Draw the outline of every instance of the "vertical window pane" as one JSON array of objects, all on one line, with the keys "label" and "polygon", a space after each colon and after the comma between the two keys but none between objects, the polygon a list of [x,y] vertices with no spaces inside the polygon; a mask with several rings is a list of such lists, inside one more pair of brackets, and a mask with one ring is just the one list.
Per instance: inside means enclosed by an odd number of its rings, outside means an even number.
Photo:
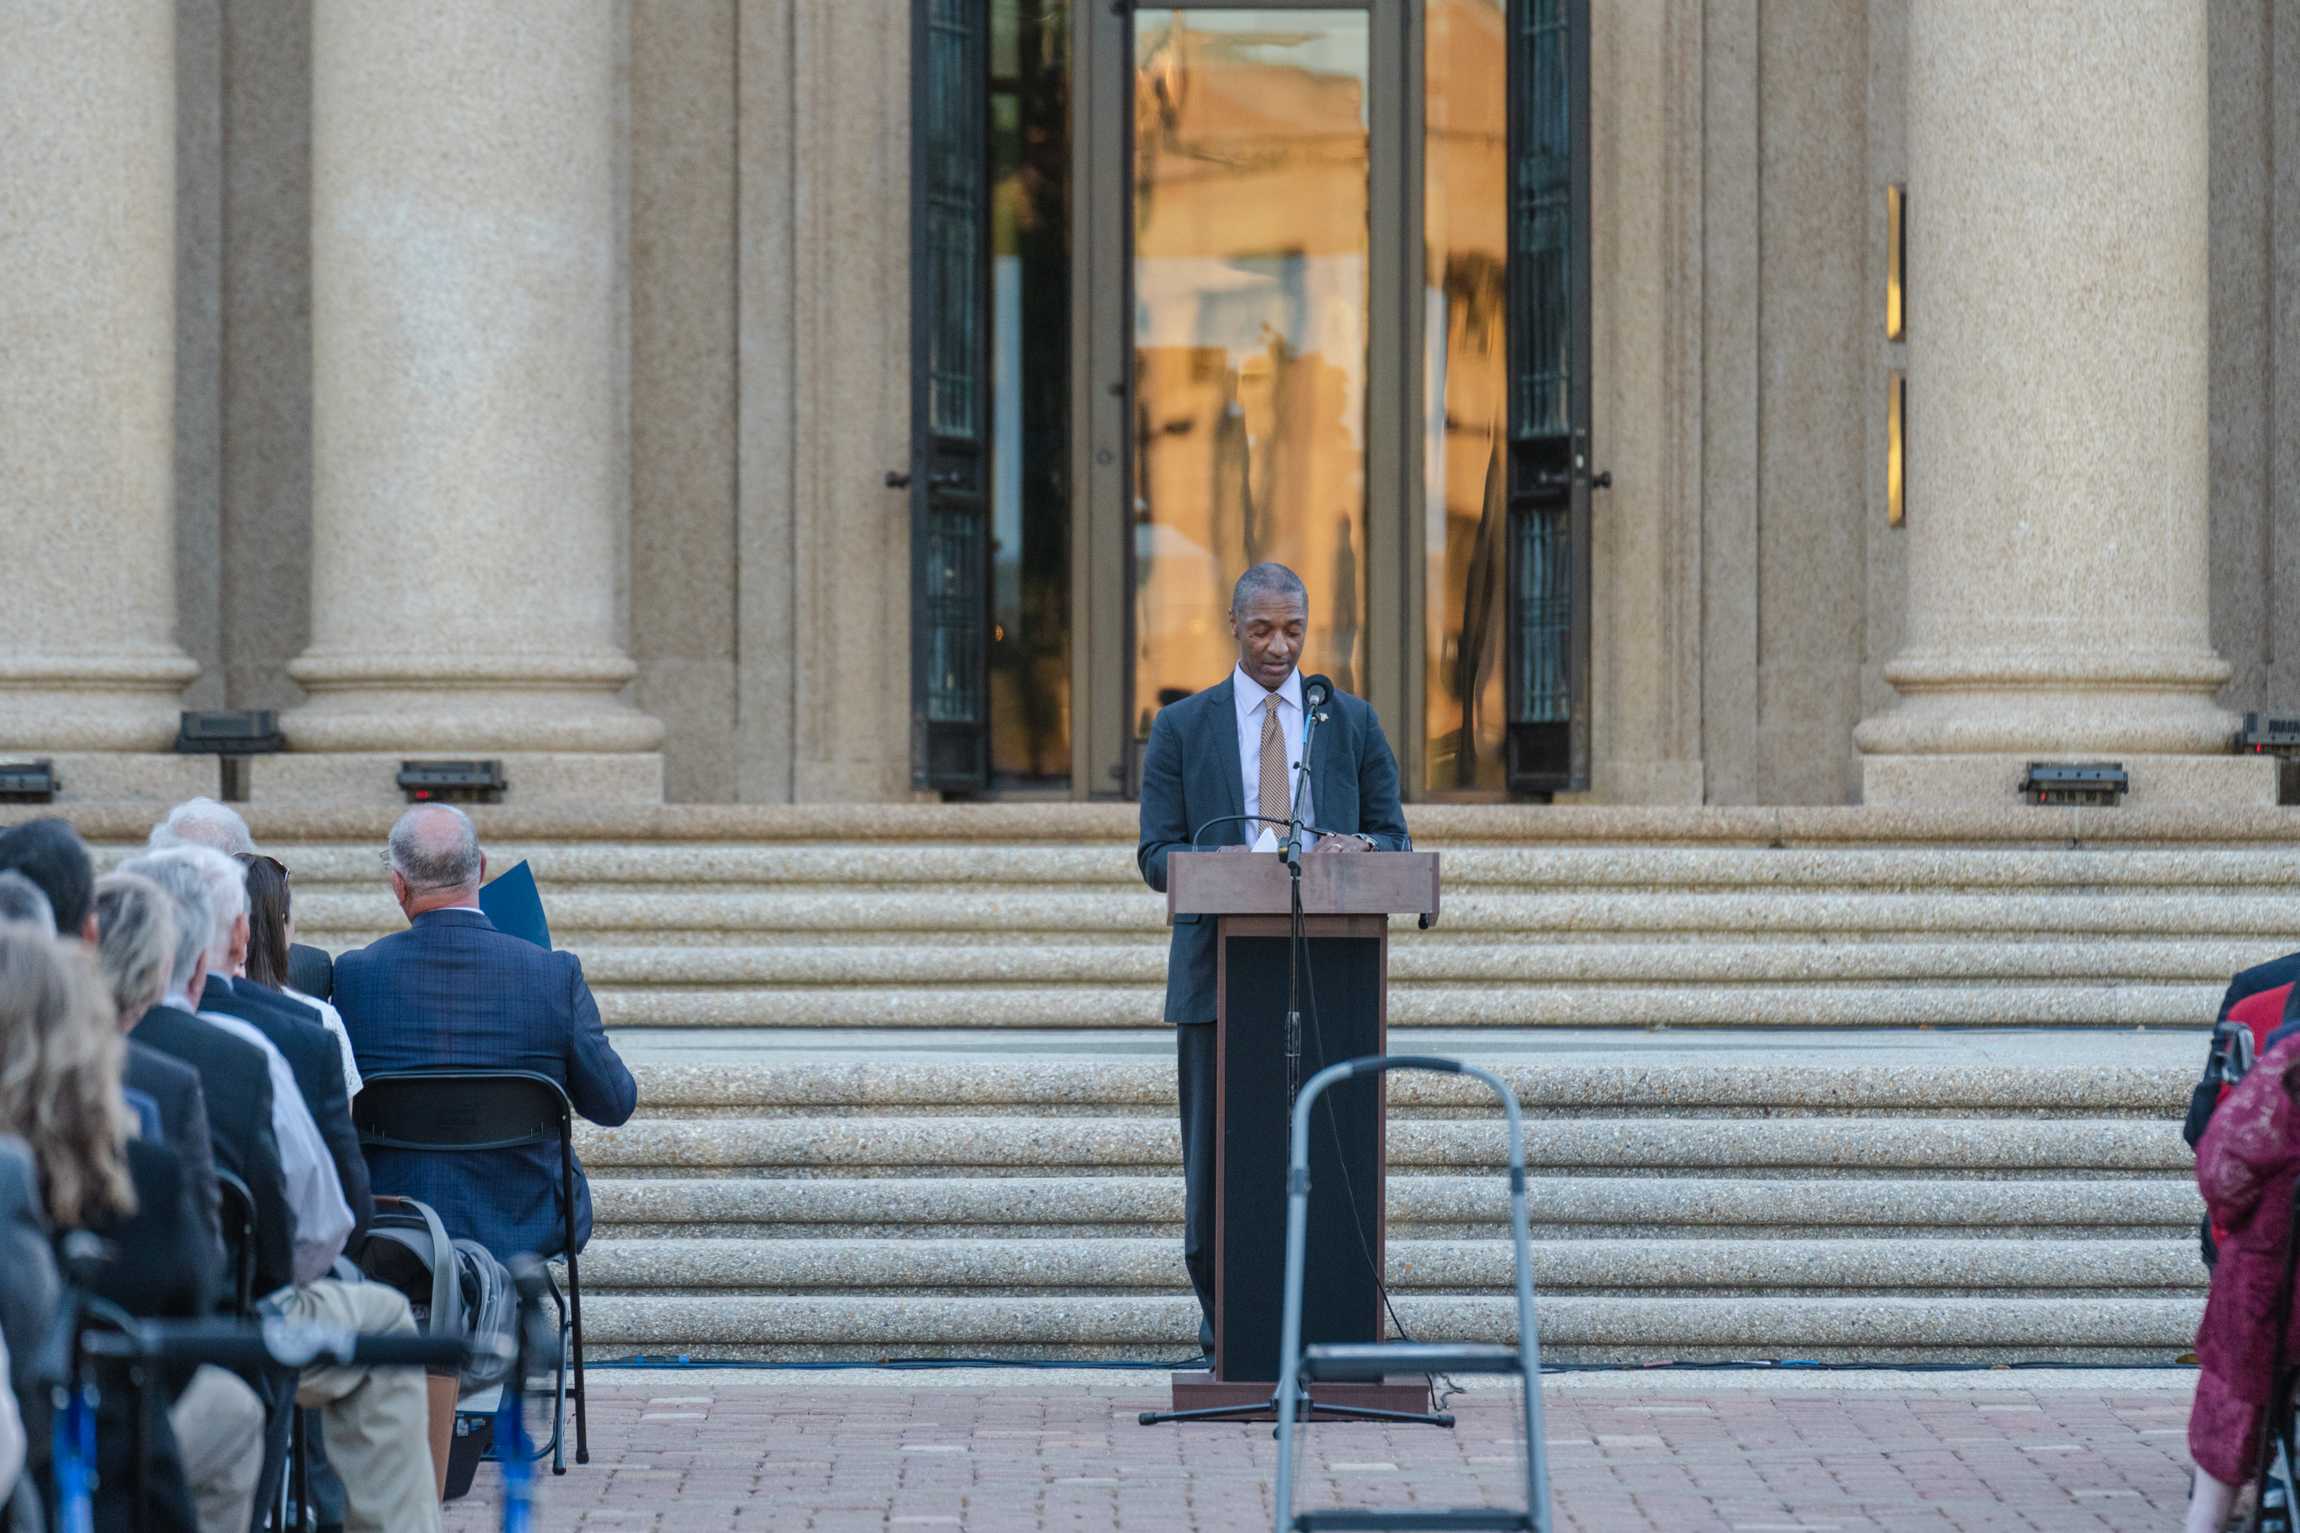
[{"label": "vertical window pane", "polygon": [[981,236],[982,165],[980,161],[983,61],[978,27],[967,18],[971,0],[929,0],[925,110],[933,127],[927,167],[925,246],[933,323],[928,364],[928,413],[930,430],[939,435],[970,439],[980,432],[980,405],[973,346],[980,314],[973,286]]},{"label": "vertical window pane", "polygon": [[991,9],[990,142],[992,270],[992,623],[990,657],[992,772],[1003,785],[1057,785],[1070,776],[1070,150],[1070,0],[993,0]]},{"label": "vertical window pane", "polygon": [[1504,786],[1505,699],[1503,635],[1506,628],[1508,364],[1504,316],[1509,227],[1506,0],[1429,0],[1426,15],[1424,155],[1426,286],[1422,294],[1424,342],[1425,610],[1425,791],[1499,793]]},{"label": "vertical window pane", "polygon": [[1369,17],[1362,11],[1239,8],[1211,10],[1140,9],[1134,14],[1133,159],[1135,709],[1141,734],[1159,705],[1222,680],[1236,660],[1224,618],[1233,581],[1251,563],[1274,560],[1291,566],[1309,586],[1311,627],[1302,665],[1351,690],[1363,690],[1369,209]]}]

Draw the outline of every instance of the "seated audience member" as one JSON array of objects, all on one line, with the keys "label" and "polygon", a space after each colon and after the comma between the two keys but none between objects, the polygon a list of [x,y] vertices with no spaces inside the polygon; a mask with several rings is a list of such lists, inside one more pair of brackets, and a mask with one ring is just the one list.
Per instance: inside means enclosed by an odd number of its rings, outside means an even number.
[{"label": "seated audience member", "polygon": [[89,917],[94,871],[85,844],[69,824],[60,818],[42,817],[0,831],[0,871],[18,872],[38,887],[50,903],[57,932],[93,943],[97,935]]},{"label": "seated audience member", "polygon": [[[23,1137],[37,1169],[43,1205],[56,1232],[85,1231],[104,1239],[113,1254],[93,1280],[93,1292],[138,1319],[195,1319],[207,1313],[215,1274],[203,1233],[189,1217],[176,1157],[162,1146],[131,1139],[116,1088],[122,1046],[91,957],[46,935],[14,928],[0,934],[0,1103],[0,1128]],[[214,1533],[238,1533],[250,1520],[263,1412],[253,1392],[221,1369],[201,1368],[157,1377],[142,1390],[115,1379],[99,1417],[98,1525],[193,1528],[186,1486],[197,1496],[202,1526]],[[149,1450],[137,1466],[131,1424],[145,1410]]]},{"label": "seated audience member", "polygon": [[236,859],[246,871],[249,928],[243,978],[235,983],[235,990],[250,986],[303,1003],[336,1038],[341,1056],[347,1096],[356,1096],[361,1087],[353,1050],[339,1012],[331,1003],[300,991],[291,981],[290,956],[294,933],[291,880],[285,865],[263,853],[242,853]]},{"label": "seated audience member", "polygon": [[[289,1062],[264,1034],[236,1016],[226,1016],[212,1007],[216,957],[231,930],[234,908],[225,902],[237,885],[239,866],[228,857],[194,845],[123,863],[119,871],[150,879],[166,893],[177,923],[177,942],[204,942],[193,993],[168,992],[137,1027],[136,1038],[156,1018],[185,1014],[208,1031],[254,1049],[270,1089],[271,1140],[277,1148],[287,1228],[292,1238],[291,1282],[310,1282],[328,1275],[352,1232],[352,1210],[343,1198],[343,1184]],[[221,1112],[209,1091],[209,1118]],[[254,1223],[268,1223],[259,1203]],[[231,872],[218,877],[215,863]]]},{"label": "seated audience member", "polygon": [[[450,806],[426,805],[403,814],[389,835],[390,883],[410,928],[336,959],[334,997],[350,1032],[363,1076],[389,1071],[515,1069],[537,1072],[561,1083],[578,1113],[609,1127],[625,1123],[637,1106],[634,1079],[609,1042],[577,959],[498,931],[476,904],[486,865],[470,817]],[[376,1186],[430,1203],[452,1234],[474,1238],[504,1259],[521,1251],[560,1255],[565,1237],[558,1197],[561,1165],[555,1148],[530,1146],[454,1155],[376,1149],[370,1159]],[[587,1181],[577,1166],[575,1242],[586,1242],[592,1219]]]},{"label": "seated audience member", "polygon": [[11,870],[0,871],[0,923],[11,922],[28,925],[47,931],[54,929],[54,914],[52,905],[38,886],[21,873]]},{"label": "seated audience member", "polygon": [[273,1123],[296,1225],[296,1280],[307,1283],[328,1273],[372,1203],[368,1201],[366,1172],[349,1119],[336,1048],[314,1018],[283,1014],[235,995],[227,978],[243,959],[246,933],[245,885],[241,870],[230,858],[205,847],[187,846],[124,863],[121,870],[155,879],[174,898],[184,881],[196,881],[208,894],[210,921],[201,990],[184,999],[201,1020],[260,1048],[271,1080]]},{"label": "seated audience member", "polygon": [[[235,857],[256,851],[245,819],[227,805],[201,796],[174,806],[148,836],[148,850],[156,852],[187,845],[203,845]],[[294,942],[291,934],[288,969],[296,990],[323,1001],[331,996],[332,960],[324,950]]]},{"label": "seated audience member", "polygon": [[[130,1041],[124,1053],[123,1087],[144,1126],[144,1137],[163,1141],[177,1154],[194,1219],[216,1251],[222,1250],[211,1129],[199,1076],[190,1066],[142,1043]],[[29,878],[50,904],[55,932],[95,943],[104,938],[95,904],[96,884],[92,859],[76,831],[61,819],[45,818],[17,827],[0,848],[0,886],[13,877]],[[132,1028],[161,992],[157,987],[145,993],[135,986],[163,985],[173,931],[153,932],[149,915],[136,935],[137,962],[158,969],[140,974],[131,993],[123,993],[108,956],[99,957],[123,1031]],[[164,901],[161,907],[144,906],[165,919]]]},{"label": "seated audience member", "polygon": [[[2278,1322],[2294,1298],[2282,1284],[2286,1244],[2292,1238],[2291,1199],[2300,1164],[2300,1038],[2281,1042],[2261,1058],[2215,1113],[2198,1146],[2197,1180],[2212,1224],[2224,1232],[2195,1346],[2199,1375],[2188,1430],[2189,1448],[2197,1469],[2186,1526],[2190,1533],[2221,1528],[2242,1485],[2250,1480],[2279,1362],[2275,1347]],[[2300,1327],[2295,1327],[2286,1355],[2300,1345]]]},{"label": "seated audience member", "polygon": [[20,1139],[0,1133],[0,1271],[8,1276],[0,1285],[0,1337],[10,1353],[9,1363],[0,1366],[0,1390],[12,1394],[26,1434],[25,1484],[19,1487],[14,1508],[5,1493],[0,1491],[0,1526],[14,1529],[7,1519],[11,1510],[29,1510],[25,1533],[34,1533],[41,1527],[32,1480],[36,1480],[50,1452],[50,1418],[46,1394],[34,1377],[34,1364],[46,1339],[57,1308],[59,1289],[36,1173],[29,1150]]},{"label": "seated audience member", "polygon": [[[286,1209],[277,1216],[292,1234],[291,1284],[268,1294],[265,1306],[286,1320],[363,1332],[413,1331],[412,1316],[404,1296],[383,1285],[324,1278],[349,1234],[351,1222],[321,1138],[295,1080],[277,1052],[249,1022],[219,1014],[189,1014],[186,990],[203,982],[220,934],[245,928],[244,909],[230,901],[245,890],[238,864],[204,847],[182,847],[125,864],[121,874],[143,876],[167,894],[180,930],[207,934],[207,944],[182,938],[169,997],[148,1016],[177,1015],[259,1055],[272,1106],[271,1119],[287,1188]],[[427,1397],[421,1370],[314,1367],[302,1373],[294,1396],[299,1405],[320,1410],[330,1462],[347,1495],[345,1529],[424,1533],[439,1526],[429,1442]],[[329,1044],[320,1073],[340,1094],[342,1081]],[[267,1458],[261,1484],[269,1485],[275,1458]],[[324,1040],[319,1024],[298,1022]],[[293,1114],[277,1113],[282,1099],[292,1104]],[[266,1221],[259,1205],[259,1237]]]},{"label": "seated audience member", "polygon": [[[133,874],[111,874],[96,882],[97,917],[101,932],[96,961],[123,1034],[129,1034],[166,993],[178,943],[174,919],[168,898],[156,885]],[[155,1102],[167,1142],[180,1160],[194,1219],[218,1254],[219,1272],[225,1255],[220,1228],[220,1194],[215,1169],[212,1130],[199,1074],[193,1067],[130,1038],[124,1051],[126,1084]]]},{"label": "seated audience member", "polygon": [[294,1282],[294,1222],[274,1119],[270,1070],[262,1050],[203,1021],[189,1009],[186,992],[200,984],[205,968],[204,934],[213,912],[200,879],[186,876],[174,888],[134,874],[115,874],[106,878],[98,895],[97,914],[119,937],[159,919],[147,904],[155,890],[163,901],[174,942],[164,995],[130,1026],[129,1041],[191,1068],[198,1077],[206,1109],[214,1166],[239,1178],[250,1191],[255,1217],[254,1281],[260,1293]]}]

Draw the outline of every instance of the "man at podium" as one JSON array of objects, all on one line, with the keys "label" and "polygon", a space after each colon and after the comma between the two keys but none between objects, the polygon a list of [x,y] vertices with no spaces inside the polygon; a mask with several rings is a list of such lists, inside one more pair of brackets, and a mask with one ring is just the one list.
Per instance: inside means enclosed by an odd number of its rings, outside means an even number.
[{"label": "man at podium", "polygon": [[[1282,564],[1262,563],[1247,570],[1235,584],[1228,620],[1239,654],[1232,676],[1163,709],[1154,721],[1144,760],[1137,862],[1150,889],[1165,891],[1168,855],[1175,850],[1267,851],[1283,840],[1293,811],[1314,828],[1313,855],[1407,847],[1396,762],[1372,706],[1299,671],[1310,607],[1304,582]],[[1179,1111],[1185,1179],[1185,1262],[1201,1308],[1200,1345],[1212,1349],[1217,969],[1214,920],[1187,913],[1176,917],[1171,940],[1164,1019],[1177,1025]],[[1318,708],[1306,783],[1299,769],[1308,700]]]}]

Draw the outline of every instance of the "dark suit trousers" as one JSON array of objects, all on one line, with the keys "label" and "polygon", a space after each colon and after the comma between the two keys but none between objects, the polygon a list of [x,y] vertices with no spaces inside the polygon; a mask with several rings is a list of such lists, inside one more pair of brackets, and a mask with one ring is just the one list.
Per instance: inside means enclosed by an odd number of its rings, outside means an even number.
[{"label": "dark suit trousers", "polygon": [[1216,1096],[1216,1025],[1208,1023],[1177,1025],[1178,1098],[1185,1187],[1184,1261],[1202,1311],[1201,1344],[1210,1347],[1214,1299]]}]

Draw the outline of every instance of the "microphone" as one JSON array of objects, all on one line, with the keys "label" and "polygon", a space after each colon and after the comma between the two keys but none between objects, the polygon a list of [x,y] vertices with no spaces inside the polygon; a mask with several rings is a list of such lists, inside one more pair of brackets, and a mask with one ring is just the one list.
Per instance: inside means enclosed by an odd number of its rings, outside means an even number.
[{"label": "microphone", "polygon": [[1304,716],[1301,759],[1296,763],[1297,783],[1294,795],[1295,808],[1289,820],[1287,836],[1281,850],[1291,872],[1299,876],[1303,826],[1299,807],[1303,796],[1302,788],[1308,783],[1312,744],[1318,724],[1328,717],[1325,710],[1333,691],[1331,679],[1320,673],[1303,678],[1303,708]]},{"label": "microphone", "polygon": [[1304,706],[1306,722],[1330,701],[1333,689],[1331,679],[1321,673],[1304,678]]}]

